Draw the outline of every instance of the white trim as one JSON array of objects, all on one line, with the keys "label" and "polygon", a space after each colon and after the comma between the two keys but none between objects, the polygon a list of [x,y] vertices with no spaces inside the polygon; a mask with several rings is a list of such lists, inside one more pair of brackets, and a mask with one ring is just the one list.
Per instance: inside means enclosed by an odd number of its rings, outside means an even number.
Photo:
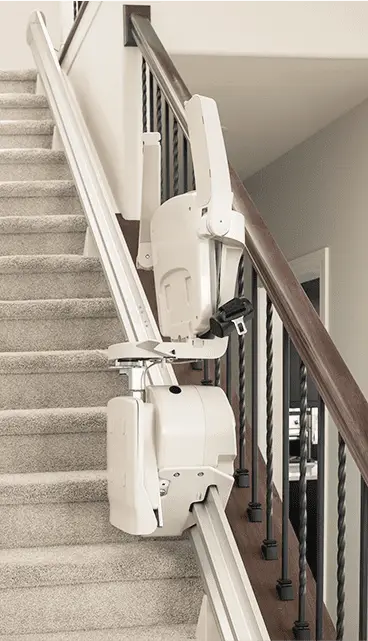
[{"label": "white trim", "polygon": [[303,283],[318,278],[320,279],[320,317],[327,330],[329,330],[329,295],[330,279],[329,256],[329,247],[324,248],[295,259],[289,263],[295,275],[298,279],[300,283]]},{"label": "white trim", "polygon": [[[89,2],[84,12],[77,29],[76,30],[68,50],[62,63],[63,70],[68,74],[70,71],[81,47],[102,5],[102,1],[98,2]],[[96,47],[101,46],[106,46],[106,43],[96,43]]]}]

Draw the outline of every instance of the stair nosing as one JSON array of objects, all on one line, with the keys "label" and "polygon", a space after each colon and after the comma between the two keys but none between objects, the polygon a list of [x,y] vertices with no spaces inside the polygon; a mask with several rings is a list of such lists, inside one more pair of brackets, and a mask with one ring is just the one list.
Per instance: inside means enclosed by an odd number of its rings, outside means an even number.
[{"label": "stair nosing", "polygon": [[[33,181],[0,181],[0,205],[2,198],[26,198],[71,197],[76,198],[77,194],[73,180],[35,180]],[[31,196],[28,192],[31,192]]]}]

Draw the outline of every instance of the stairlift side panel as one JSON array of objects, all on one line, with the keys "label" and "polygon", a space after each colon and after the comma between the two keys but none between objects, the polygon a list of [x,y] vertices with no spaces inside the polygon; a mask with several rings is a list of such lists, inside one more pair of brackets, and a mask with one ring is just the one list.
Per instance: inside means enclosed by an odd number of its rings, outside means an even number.
[{"label": "stairlift side panel", "polygon": [[213,241],[207,238],[198,238],[199,213],[195,206],[195,191],[171,199],[159,207],[154,214],[151,225],[151,238],[154,273],[160,327],[162,334],[176,340],[182,338],[193,337],[208,329],[208,319],[212,313],[215,294],[215,258]]},{"label": "stairlift side panel", "polygon": [[154,508],[159,506],[159,486],[157,470],[157,463],[154,448],[154,418],[152,405],[131,397],[117,397],[109,401],[108,406],[107,435],[107,460],[108,494],[110,509],[110,523],[120,529],[131,534],[152,534],[157,526],[157,518],[154,512]]}]

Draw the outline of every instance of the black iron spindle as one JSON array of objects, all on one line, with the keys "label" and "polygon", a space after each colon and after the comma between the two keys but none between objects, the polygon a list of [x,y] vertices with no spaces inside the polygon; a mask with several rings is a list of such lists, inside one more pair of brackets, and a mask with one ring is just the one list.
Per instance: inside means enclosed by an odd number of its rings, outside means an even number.
[{"label": "black iron spindle", "polygon": [[226,353],[226,394],[229,401],[232,406],[232,335],[230,334],[228,341],[228,345]]},{"label": "black iron spindle", "polygon": [[276,587],[279,598],[283,601],[288,601],[294,598],[292,581],[289,576],[289,552],[288,541],[289,519],[290,494],[289,475],[289,463],[290,453],[289,440],[290,436],[289,427],[290,401],[290,338],[284,326],[283,333],[283,416],[282,477],[283,475],[282,484],[282,568],[281,577],[278,581]]},{"label": "black iron spindle", "polygon": [[[156,85],[156,114],[157,130],[160,135],[162,141],[163,132],[162,121],[162,92],[157,82]],[[163,166],[163,154],[161,151],[161,203],[163,202],[164,196],[164,189]]]},{"label": "black iron spindle", "polygon": [[173,120],[173,195],[176,196],[179,194],[179,134],[178,123],[175,117]]},{"label": "black iron spindle", "polygon": [[147,108],[147,66],[146,62],[144,58],[142,58],[141,76],[142,88],[142,118],[143,132],[147,132],[148,117]]},{"label": "black iron spindle", "polygon": [[251,405],[252,427],[252,450],[251,495],[251,500],[248,505],[247,511],[247,515],[250,522],[262,522],[262,507],[258,500],[258,278],[256,270],[252,267],[252,304],[253,308],[252,331],[252,355],[251,359],[252,371],[252,394]]},{"label": "black iron spindle", "polygon": [[324,510],[325,502],[324,498],[325,482],[325,408],[323,399],[319,396],[318,415],[318,452],[317,456],[318,466],[317,489],[317,557],[316,580],[316,633],[315,637],[316,641],[321,641],[323,637],[324,589]]},{"label": "black iron spindle", "polygon": [[308,399],[307,368],[301,361],[300,370],[300,467],[299,490],[299,589],[298,620],[294,623],[293,632],[296,639],[299,640],[310,639],[310,629],[306,617],[307,563],[306,557],[307,537],[307,470],[308,448],[308,419],[307,415]]},{"label": "black iron spindle", "polygon": [[183,193],[187,193],[189,189],[188,172],[188,142],[185,136],[183,138]]},{"label": "black iron spindle", "polygon": [[277,542],[273,537],[273,304],[267,295],[266,314],[266,413],[267,417],[266,434],[266,537],[261,545],[262,555],[265,560],[276,560],[278,556]]},{"label": "black iron spindle", "polygon": [[170,182],[171,174],[170,163],[171,165],[170,144],[170,108],[168,103],[165,99],[165,109],[164,132],[164,144],[162,147],[162,152],[164,155],[164,199],[165,201],[169,199],[171,194],[171,187]]},{"label": "black iron spindle", "polygon": [[[245,335],[238,335],[238,381],[239,385],[238,389],[239,405],[239,433],[238,460],[239,466],[234,476],[237,487],[245,488],[249,488],[249,472],[246,468],[246,364],[245,339]],[[245,290],[244,275],[245,265],[244,252],[239,263],[237,288],[239,297],[244,297]]]},{"label": "black iron spindle", "polygon": [[346,447],[344,441],[339,434],[338,443],[338,529],[337,552],[337,611],[336,634],[336,640],[341,641],[344,637],[345,605],[345,549],[346,543],[345,539],[346,529]]},{"label": "black iron spindle", "polygon": [[154,88],[155,81],[153,75],[150,71],[149,76],[149,114],[150,132],[153,132],[155,130],[154,123],[154,97],[155,93]]},{"label": "black iron spindle", "polygon": [[210,373],[209,362],[208,360],[204,360],[203,363],[203,379],[201,382],[202,385],[212,385],[213,383],[212,379],[210,377]]},{"label": "black iron spindle", "polygon": [[361,480],[361,500],[360,523],[360,566],[359,589],[359,641],[367,641],[368,621],[367,623],[368,613],[368,487],[363,478]]}]

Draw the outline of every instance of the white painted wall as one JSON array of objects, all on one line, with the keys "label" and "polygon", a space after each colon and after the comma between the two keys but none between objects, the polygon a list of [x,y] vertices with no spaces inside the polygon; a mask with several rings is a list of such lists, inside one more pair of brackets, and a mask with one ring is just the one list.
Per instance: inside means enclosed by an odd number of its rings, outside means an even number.
[{"label": "white painted wall", "polygon": [[71,46],[63,62],[63,68],[70,79],[90,133],[120,210],[127,218],[137,216],[140,210],[141,172],[141,58],[137,48],[125,48],[123,40],[123,12],[121,2],[89,2]]},{"label": "white painted wall", "polygon": [[368,57],[368,5],[364,2],[286,2],[235,1],[227,0],[212,2],[195,0],[170,2],[164,1],[152,2],[152,20],[161,38],[171,53],[187,53],[264,56],[321,57],[336,57],[341,58]]},{"label": "white painted wall", "polygon": [[[366,275],[367,271],[368,197],[368,100],[257,174],[247,182],[247,187],[288,259],[294,259],[324,247],[330,247],[330,333],[364,393],[368,396],[367,339],[368,313]],[[347,555],[346,578],[347,613],[346,638],[357,638],[358,612],[359,529],[359,507],[360,495],[359,476],[353,462],[349,457],[347,483]],[[336,532],[336,465],[337,439],[335,427],[329,422],[327,426],[329,442],[327,484],[327,518],[328,562],[327,575],[328,581],[326,597],[331,613],[335,612]]]},{"label": "white painted wall", "polygon": [[36,10],[41,10],[45,15],[49,32],[55,48],[58,49],[60,45],[61,32],[60,21],[60,8],[61,2],[53,1],[4,1],[0,2],[0,70],[34,68],[34,63],[32,55],[26,41],[26,30],[29,17],[32,12]]}]

